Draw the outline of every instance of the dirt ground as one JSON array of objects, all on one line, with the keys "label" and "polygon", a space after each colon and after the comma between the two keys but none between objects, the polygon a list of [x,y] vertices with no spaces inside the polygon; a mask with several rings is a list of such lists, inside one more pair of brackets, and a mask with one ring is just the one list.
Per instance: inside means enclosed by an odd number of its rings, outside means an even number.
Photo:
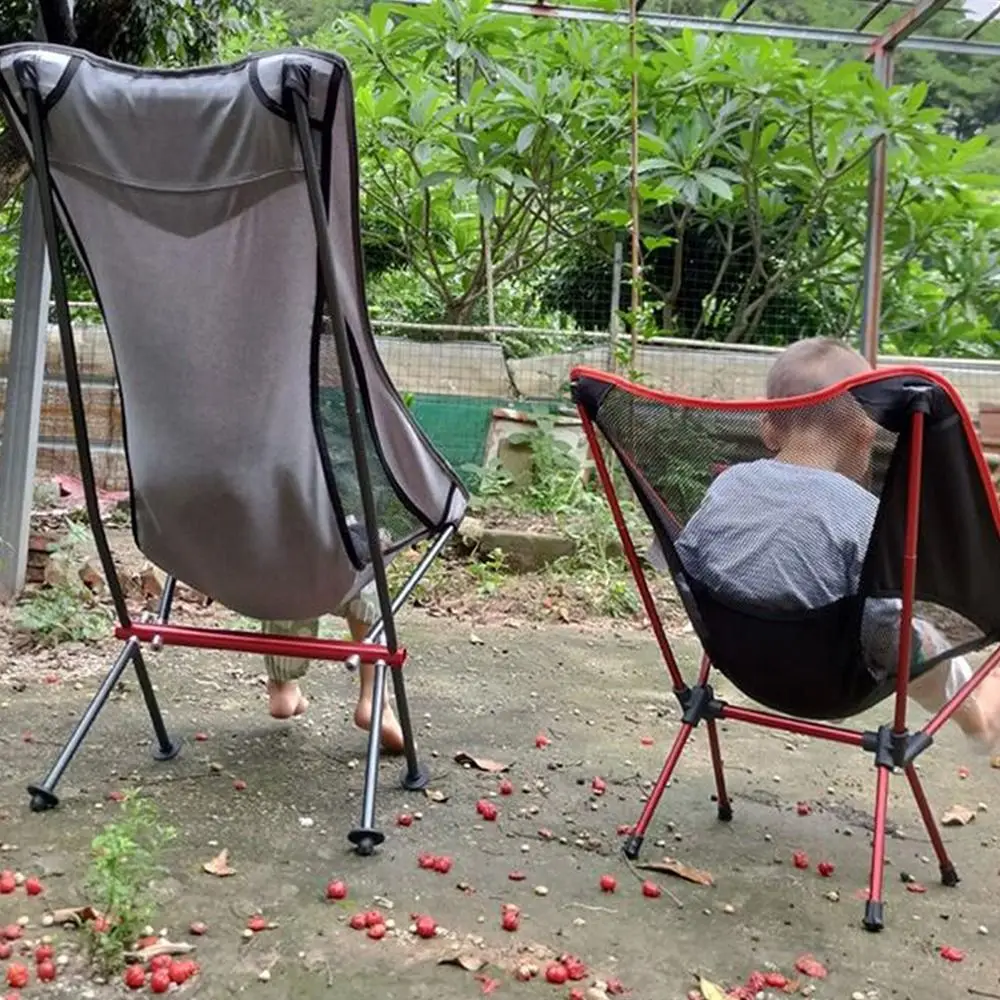
[{"label": "dirt ground", "polygon": [[[150,759],[150,729],[134,679],[111,701],[60,787],[61,806],[48,814],[30,814],[23,785],[42,776],[97,683],[103,653],[68,648],[0,663],[0,866],[41,876],[45,896],[0,895],[0,926],[27,915],[26,938],[38,938],[46,909],[84,903],[82,881],[91,839],[120,809],[108,796],[139,787],[178,832],[156,885],[157,927],[196,944],[202,974],[180,992],[213,1000],[227,997],[472,999],[495,985],[497,996],[568,998],[571,985],[517,982],[501,965],[518,946],[580,956],[592,973],[579,987],[618,979],[636,1000],[683,999],[701,976],[727,986],[744,982],[752,970],[780,969],[816,1000],[939,1000],[965,995],[1000,997],[1000,832],[999,775],[949,731],[921,763],[936,813],[958,803],[978,813],[973,823],[946,831],[963,881],[956,890],[938,885],[931,850],[902,779],[895,779],[887,881],[887,929],[878,936],[863,931],[858,893],[867,881],[870,806],[875,782],[870,758],[858,752],[730,724],[721,734],[736,815],[730,826],[717,822],[705,735],[698,732],[647,838],[643,861],[668,855],[715,875],[713,887],[656,875],[665,892],[647,899],[618,851],[617,827],[635,822],[646,785],[657,775],[677,718],[649,632],[515,621],[480,627],[411,610],[401,624],[411,656],[406,672],[422,752],[445,803],[400,790],[398,761],[383,763],[378,814],[388,841],[374,858],[353,856],[346,839],[359,811],[365,739],[350,725],[354,680],[339,667],[316,668],[307,683],[312,705],[306,718],[282,724],[267,717],[259,663],[249,658],[168,650],[149,658],[169,727],[186,742],[181,757],[164,765]],[[497,798],[499,821],[481,822],[474,803],[496,792],[499,778],[454,763],[459,750],[509,764],[515,794]],[[124,987],[77,979],[82,964],[73,957],[55,985],[24,990],[25,999],[49,993],[89,1000],[124,995]],[[375,905],[397,922],[400,933],[375,943],[346,925],[349,915]],[[448,933],[432,942],[419,941],[405,932],[412,912],[431,914]],[[436,960],[458,947],[499,962],[476,973]],[[202,864],[227,847],[235,874],[222,880],[202,872]],[[418,868],[418,853],[450,854],[455,864],[446,876]],[[794,963],[810,952],[830,970],[825,980],[798,976]],[[502,903],[521,906],[522,920],[516,935],[499,929]],[[255,912],[280,925],[247,941],[241,933]],[[350,886],[346,903],[326,903],[323,888],[335,876]],[[71,953],[77,933],[55,929],[59,949]],[[604,872],[618,878],[617,892],[602,895],[597,883]],[[411,827],[396,827],[395,816],[404,811],[423,814]],[[967,953],[960,965],[939,956],[944,945]],[[188,937],[193,919],[209,924],[204,938]],[[608,781],[606,795],[589,794],[596,774]],[[808,852],[810,870],[793,867],[794,851]],[[926,893],[905,891],[904,874],[926,886]],[[821,859],[837,866],[829,879],[814,870]],[[690,637],[680,637],[690,667],[695,659]],[[541,750],[534,743],[539,731],[552,740]]]}]

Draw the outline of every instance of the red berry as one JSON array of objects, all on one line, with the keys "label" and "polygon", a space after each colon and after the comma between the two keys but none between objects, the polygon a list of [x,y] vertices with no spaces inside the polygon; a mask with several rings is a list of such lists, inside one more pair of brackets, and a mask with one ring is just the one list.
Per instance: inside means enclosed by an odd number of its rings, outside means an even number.
[{"label": "red berry", "polygon": [[511,781],[507,779],[503,779],[498,786],[498,791],[501,796],[509,796],[514,793],[514,787]]},{"label": "red berry", "polygon": [[817,872],[822,877],[828,877],[832,876],[835,870],[835,864],[825,861],[819,863],[817,866]]},{"label": "red berry", "polygon": [[173,958],[169,955],[158,955],[153,957],[149,964],[149,970],[153,972],[170,969],[173,963]]},{"label": "red berry", "polygon": [[45,982],[50,982],[55,980],[56,976],[56,968],[54,964],[51,960],[45,960],[37,965],[36,973],[40,981]]},{"label": "red berry", "polygon": [[506,910],[502,913],[501,926],[504,931],[511,932],[516,932],[519,928],[519,923],[520,915],[518,911],[514,910]]},{"label": "red berry", "polygon": [[4,938],[10,941],[19,940],[22,936],[23,932],[21,927],[16,924],[11,924],[4,927],[0,933],[0,937]]},{"label": "red berry", "polygon": [[605,793],[607,786],[606,782],[600,777],[595,777],[592,782],[592,790],[595,795],[599,796]]},{"label": "red berry", "polygon": [[171,979],[170,972],[166,969],[160,969],[152,973],[149,982],[150,992],[156,994],[163,994],[169,991],[171,984]]},{"label": "red berry", "polygon": [[239,792],[245,790],[247,786],[246,782],[240,779],[238,779],[233,782],[233,786],[235,790]]},{"label": "red berry", "polygon": [[599,884],[602,892],[608,893],[612,893],[616,890],[617,882],[615,878],[612,875],[606,874],[601,876]]},{"label": "red berry", "polygon": [[516,882],[524,881],[526,877],[525,873],[516,869],[515,871],[511,871],[508,875],[508,880]]},{"label": "red berry", "polygon": [[659,885],[649,880],[647,880],[642,883],[642,895],[648,898],[656,898],[660,897],[662,891]]},{"label": "red berry", "polygon": [[560,963],[550,963],[545,970],[545,978],[548,983],[555,985],[562,985],[569,979],[567,969]]},{"label": "red berry", "polygon": [[12,873],[5,873],[0,876],[0,894],[4,895],[13,894],[16,890],[16,882]]},{"label": "red berry", "polygon": [[108,793],[108,799],[117,803],[123,802],[125,798],[125,794],[122,791],[114,790]]},{"label": "red berry", "polygon": [[476,805],[477,811],[485,821],[491,822],[496,820],[498,813],[497,807],[493,803],[488,800],[483,799],[478,801]]},{"label": "red berry", "polygon": [[341,881],[331,881],[326,888],[326,898],[329,900],[342,900],[346,898],[348,894],[348,890],[346,884]]},{"label": "red berry", "polygon": [[574,987],[569,992],[567,1000],[585,1000],[585,994],[578,988]]},{"label": "red berry", "polygon": [[918,894],[926,893],[926,887],[920,883],[914,882],[906,883],[906,890],[911,893]]},{"label": "red berry", "polygon": [[365,926],[369,929],[380,924],[384,924],[384,918],[379,911],[368,911],[365,915]]},{"label": "red berry", "polygon": [[945,946],[940,949],[940,956],[947,961],[955,963],[962,962],[966,956],[964,951],[951,946]]},{"label": "red berry", "polygon": [[807,816],[811,814],[812,809],[808,802],[801,801],[796,804],[796,811],[799,816]]},{"label": "red berry", "polygon": [[7,968],[6,975],[6,980],[8,985],[16,989],[24,988],[29,983],[29,971],[27,967],[18,963],[13,963]]},{"label": "red berry", "polygon": [[193,963],[185,961],[179,961],[173,963],[169,970],[170,978],[173,983],[181,985],[187,981],[193,975]]},{"label": "red berry", "polygon": [[825,978],[827,975],[827,970],[824,965],[817,960],[811,955],[807,954],[796,960],[796,969],[805,975],[817,978]]},{"label": "red berry", "polygon": [[764,974],[764,985],[769,987],[782,989],[788,986],[789,981],[783,974],[776,972],[769,972]]},{"label": "red berry", "polygon": [[362,930],[367,927],[366,918],[366,914],[362,913],[356,913],[350,918],[349,926],[354,930]]},{"label": "red berry", "polygon": [[190,933],[195,936],[203,936],[208,930],[207,924],[201,921],[193,921],[189,928]]},{"label": "red berry", "polygon": [[970,775],[970,771],[967,767],[963,766],[958,768],[958,775],[960,779],[967,779]]},{"label": "red berry", "polygon": [[381,940],[387,932],[384,923],[378,923],[368,928],[367,935],[371,940]]},{"label": "red berry", "polygon": [[630,835],[633,831],[633,827],[630,825],[625,824],[617,826],[616,833],[619,836],[623,836]]},{"label": "red berry", "polygon": [[263,916],[255,915],[248,920],[247,927],[252,931],[256,933],[265,930],[267,927],[267,921]]},{"label": "red berry", "polygon": [[397,825],[401,827],[408,827],[412,825],[413,821],[413,816],[406,813],[401,813],[397,818]]},{"label": "red berry", "polygon": [[436,858],[434,855],[423,853],[418,856],[418,866],[423,869],[429,869],[431,870],[435,868]]},{"label": "red berry", "polygon": [[34,956],[36,964],[40,964],[45,961],[51,961],[54,957],[55,954],[54,949],[51,945],[43,945],[38,946],[35,950]]},{"label": "red berry", "polygon": [[654,745],[654,741],[652,737],[647,736],[643,736],[640,740],[641,745],[648,747]]},{"label": "red berry", "polygon": [[194,737],[196,741],[201,742],[207,741],[209,738],[208,734],[201,732],[197,732]]},{"label": "red berry", "polygon": [[796,851],[793,855],[793,864],[797,869],[804,870],[808,869],[810,866],[808,855],[803,851]]},{"label": "red berry", "polygon": [[11,957],[13,950],[11,945],[5,941],[0,940],[0,961],[5,961]]},{"label": "red berry", "polygon": [[587,977],[587,969],[583,962],[577,957],[570,955],[566,955],[561,957],[560,961],[566,970],[568,978],[572,981],[579,981]]},{"label": "red berry", "polygon": [[442,856],[434,858],[433,868],[437,873],[446,874],[452,869],[452,859],[447,856]]},{"label": "red berry", "polygon": [[535,745],[537,749],[542,749],[548,746],[551,741],[545,733],[539,733],[535,739]]},{"label": "red berry", "polygon": [[125,970],[124,977],[124,983],[129,989],[136,990],[141,989],[145,986],[146,976],[145,971],[140,964],[131,965]]},{"label": "red berry", "polygon": [[417,935],[422,938],[427,939],[433,938],[436,934],[437,926],[434,920],[429,916],[420,916],[416,921],[415,927]]}]

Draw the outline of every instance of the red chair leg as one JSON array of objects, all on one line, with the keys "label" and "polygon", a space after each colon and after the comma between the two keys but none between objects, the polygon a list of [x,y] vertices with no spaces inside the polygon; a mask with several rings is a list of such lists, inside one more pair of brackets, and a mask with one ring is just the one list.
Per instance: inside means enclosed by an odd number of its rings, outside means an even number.
[{"label": "red chair leg", "polygon": [[731,803],[726,788],[724,770],[719,738],[715,719],[708,719],[706,723],[717,793],[718,817],[720,821],[727,822],[731,821],[733,813]]},{"label": "red chair leg", "polygon": [[960,880],[956,870],[949,856],[938,826],[931,810],[920,779],[912,764],[905,768],[905,773],[926,829],[934,849],[940,868],[942,884],[949,887],[957,886]]},{"label": "red chair leg", "polygon": [[692,725],[683,723],[669,752],[659,777],[648,798],[641,815],[632,832],[626,841],[623,850],[626,857],[633,861],[637,859],[648,827],[655,813],[667,784],[670,780],[693,729]]},{"label": "red chair leg", "polygon": [[866,906],[863,922],[866,929],[873,932],[880,931],[884,925],[884,917],[883,890],[886,832],[890,771],[888,767],[877,766],[877,778],[874,817],[874,831],[869,888],[869,896]]}]

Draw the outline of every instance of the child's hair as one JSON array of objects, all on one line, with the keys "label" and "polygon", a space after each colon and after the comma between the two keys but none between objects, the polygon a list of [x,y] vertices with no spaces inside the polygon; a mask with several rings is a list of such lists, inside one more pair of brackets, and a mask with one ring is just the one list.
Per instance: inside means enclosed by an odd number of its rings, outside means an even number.
[{"label": "child's hair", "polygon": [[842,341],[826,337],[817,337],[799,341],[787,347],[776,359],[767,376],[766,393],[770,400],[809,394],[826,388],[854,375],[870,370],[870,366],[863,356]]},{"label": "child's hair", "polygon": [[[872,369],[863,356],[843,342],[832,338],[818,337],[799,341],[788,346],[776,359],[767,376],[766,393],[768,399],[780,399],[805,395],[823,390],[846,379]],[[771,431],[782,438],[793,432],[805,430],[819,430],[838,439],[849,438],[854,425],[865,419],[863,410],[851,396],[845,394],[820,404],[788,410],[776,410],[768,414],[767,422]]]}]

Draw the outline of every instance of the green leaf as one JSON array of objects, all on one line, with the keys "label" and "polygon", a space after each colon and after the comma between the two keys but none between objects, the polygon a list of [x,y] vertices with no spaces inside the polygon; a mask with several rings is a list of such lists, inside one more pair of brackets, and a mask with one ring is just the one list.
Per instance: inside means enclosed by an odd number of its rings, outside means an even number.
[{"label": "green leaf", "polygon": [[439,170],[426,175],[420,179],[417,186],[417,190],[427,190],[441,185],[452,179],[455,175],[451,172],[447,171]]},{"label": "green leaf", "polygon": [[516,139],[515,147],[518,154],[523,154],[531,145],[537,132],[538,127],[537,123],[529,123],[521,128]]},{"label": "green leaf", "polygon": [[495,196],[491,186],[485,181],[479,183],[478,192],[478,198],[480,215],[487,221],[492,220],[495,212]]},{"label": "green leaf", "polygon": [[733,191],[731,185],[714,173],[706,171],[699,171],[695,173],[695,178],[700,185],[726,201],[733,199]]}]

